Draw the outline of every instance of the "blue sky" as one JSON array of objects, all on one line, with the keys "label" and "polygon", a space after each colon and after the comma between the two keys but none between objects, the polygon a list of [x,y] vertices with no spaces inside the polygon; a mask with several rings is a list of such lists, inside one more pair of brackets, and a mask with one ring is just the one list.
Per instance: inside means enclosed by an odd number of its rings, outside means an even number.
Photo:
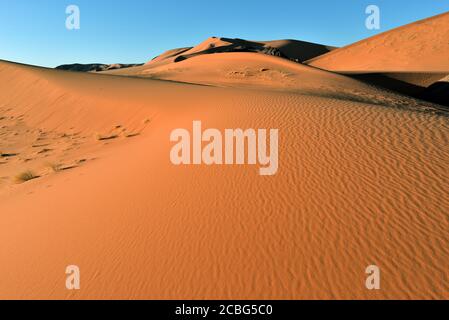
[{"label": "blue sky", "polygon": [[[269,0],[191,0],[187,1],[151,0],[0,0],[0,59],[52,67],[66,63],[113,63],[117,62],[126,63],[145,62],[166,50],[178,47],[195,45],[211,36],[235,37],[254,40],[296,39],[338,46],[342,46],[407,23],[449,11],[449,1],[409,0]],[[365,8],[371,4],[379,5],[381,12],[381,29],[373,31],[365,28]],[[81,13],[81,30],[67,30],[65,26],[66,16],[66,7],[72,4],[79,6]]]}]

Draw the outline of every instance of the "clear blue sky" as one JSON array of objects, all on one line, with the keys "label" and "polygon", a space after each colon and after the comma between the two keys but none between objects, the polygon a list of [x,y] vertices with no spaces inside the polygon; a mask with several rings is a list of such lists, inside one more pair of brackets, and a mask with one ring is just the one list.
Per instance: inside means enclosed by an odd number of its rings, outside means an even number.
[{"label": "clear blue sky", "polygon": [[[187,1],[143,0],[0,0],[0,59],[52,67],[66,63],[113,63],[117,62],[128,63],[145,62],[168,49],[194,45],[211,36],[235,37],[255,40],[296,39],[338,46],[342,46],[407,23],[449,11],[449,0],[267,0],[191,0]],[[381,10],[381,30],[373,31],[365,28],[365,8],[370,4],[378,5]],[[81,29],[69,31],[65,27],[66,14],[64,9],[71,4],[79,5],[81,13]]]}]

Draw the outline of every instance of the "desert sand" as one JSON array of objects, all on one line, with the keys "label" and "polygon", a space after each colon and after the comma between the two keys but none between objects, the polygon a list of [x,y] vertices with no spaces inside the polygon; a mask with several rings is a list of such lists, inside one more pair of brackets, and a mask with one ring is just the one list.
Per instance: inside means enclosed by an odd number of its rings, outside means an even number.
[{"label": "desert sand", "polygon": [[[0,62],[0,237],[0,298],[69,299],[415,299],[449,298],[449,202],[447,195],[449,176],[449,125],[447,111],[441,106],[389,91],[359,80],[297,63],[281,57],[253,52],[227,52],[195,55],[178,62],[168,61],[192,48],[176,50],[144,66],[101,73],[78,73]],[[170,161],[170,132],[176,128],[190,128],[193,120],[201,120],[204,126],[212,128],[279,128],[279,171],[275,176],[263,177],[251,166],[174,166]],[[366,266],[377,264],[382,269],[382,290],[370,291],[365,288]],[[65,267],[77,264],[81,270],[81,291],[68,291],[65,287]],[[35,179],[21,182],[16,176],[31,170]]]},{"label": "desert sand", "polygon": [[434,72],[449,72],[449,61],[446,56],[449,49],[449,12],[423,20],[392,30],[333,51],[327,54],[316,57],[305,63],[323,69],[341,72]]}]

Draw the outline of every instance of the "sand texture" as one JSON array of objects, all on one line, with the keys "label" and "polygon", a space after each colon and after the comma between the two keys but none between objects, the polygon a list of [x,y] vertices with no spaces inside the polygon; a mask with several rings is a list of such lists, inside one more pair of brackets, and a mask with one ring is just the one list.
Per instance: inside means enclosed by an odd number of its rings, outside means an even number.
[{"label": "sand texture", "polygon": [[[0,298],[68,298],[237,299],[408,298],[448,298],[449,242],[448,197],[448,116],[434,112],[431,105],[372,87],[350,78],[298,65],[295,69],[278,57],[261,56],[267,69],[290,73],[305,81],[269,90],[255,80],[245,88],[239,88],[242,79],[223,73],[220,87],[45,69],[0,62],[0,131],[2,152],[9,155],[1,158],[0,213],[1,273]],[[173,166],[169,160],[171,129],[190,128],[193,120],[201,120],[204,126],[214,128],[280,128],[279,172],[273,177],[260,177],[255,166]],[[373,292],[365,289],[365,267],[377,263],[383,270],[382,290]],[[82,290],[74,292],[65,289],[65,267],[71,264],[81,266]],[[23,170],[32,170],[40,177],[21,184],[13,180]],[[47,162],[58,163],[67,168],[63,170],[49,170]],[[219,54],[210,56],[210,63],[221,63]],[[234,59],[246,59],[252,53],[242,53]],[[181,62],[193,64],[198,57]]]}]

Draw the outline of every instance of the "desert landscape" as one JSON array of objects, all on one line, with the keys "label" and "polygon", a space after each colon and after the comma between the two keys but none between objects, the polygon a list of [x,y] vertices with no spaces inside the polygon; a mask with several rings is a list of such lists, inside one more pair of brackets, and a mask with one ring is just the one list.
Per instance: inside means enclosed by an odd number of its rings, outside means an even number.
[{"label": "desert landscape", "polygon": [[[449,117],[449,13],[398,28],[343,48],[294,40],[260,41],[212,37],[195,46],[170,50],[141,65],[113,64],[72,65],[51,69],[0,60],[0,299],[449,299]],[[190,128],[196,119],[209,128],[279,128],[279,170],[275,176],[263,177],[250,165],[218,166],[174,166],[170,161],[170,132],[176,128]],[[365,267],[374,264],[382,269],[382,290],[370,291],[365,288]],[[79,265],[82,276],[82,290],[68,291],[65,286],[65,266]]]}]

